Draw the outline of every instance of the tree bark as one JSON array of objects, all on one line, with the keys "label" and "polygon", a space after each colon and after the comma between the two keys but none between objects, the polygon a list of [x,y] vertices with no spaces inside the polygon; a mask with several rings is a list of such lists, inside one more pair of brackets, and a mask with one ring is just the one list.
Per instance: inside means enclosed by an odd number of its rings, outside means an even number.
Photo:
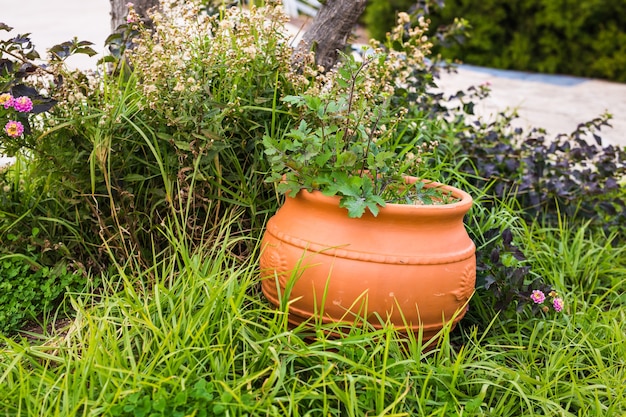
[{"label": "tree bark", "polygon": [[332,68],[337,61],[338,57],[338,52],[344,50],[349,36],[357,23],[359,16],[364,12],[367,0],[326,0],[299,44],[296,53],[306,53],[314,49],[317,64],[323,66],[326,71]]},{"label": "tree bark", "polygon": [[128,11],[127,5],[129,2],[133,4],[135,10],[140,16],[145,23],[149,23],[148,12],[151,8],[159,7],[159,0],[109,0],[111,5],[111,31],[114,33],[119,25],[126,23],[126,18]]}]

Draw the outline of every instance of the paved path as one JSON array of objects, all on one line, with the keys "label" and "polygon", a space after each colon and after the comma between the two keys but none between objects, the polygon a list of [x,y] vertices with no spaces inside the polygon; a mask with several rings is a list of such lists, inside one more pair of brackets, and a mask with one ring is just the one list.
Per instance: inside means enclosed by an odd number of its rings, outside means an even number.
[{"label": "paved path", "polygon": [[491,89],[491,95],[477,106],[476,112],[486,118],[494,115],[505,109],[517,109],[520,118],[514,122],[518,126],[526,128],[531,126],[545,128],[549,134],[570,133],[575,130],[578,124],[592,119],[607,111],[613,115],[612,128],[603,128],[601,135],[604,141],[615,145],[626,146],[626,84],[566,76],[547,75],[512,71],[507,71],[464,65],[459,68],[458,74],[447,75],[443,76],[440,84],[444,91],[455,91],[459,89],[488,82]]},{"label": "paved path", "polygon": [[[603,130],[602,135],[604,141],[626,147],[626,84],[564,76],[556,76],[497,70],[465,65],[460,67],[457,74],[445,75],[440,81],[440,87],[446,92],[455,92],[459,89],[488,82],[492,91],[491,96],[477,106],[477,113],[483,117],[489,117],[507,109],[517,109],[520,118],[516,123],[522,127],[536,126],[545,128],[549,134],[570,133],[578,124],[592,119],[607,111],[613,115],[612,129]],[[94,43],[94,50],[104,53],[104,42],[110,31],[108,0],[25,0],[15,1],[1,0],[8,3],[1,8],[0,21],[15,28],[12,34],[30,32],[33,41],[41,54],[52,45],[77,37],[81,40],[88,40]],[[97,59],[77,56],[68,63],[79,68],[87,68],[94,65]],[[0,37],[6,40],[6,32],[0,32]],[[0,166],[4,161],[0,155]]]}]

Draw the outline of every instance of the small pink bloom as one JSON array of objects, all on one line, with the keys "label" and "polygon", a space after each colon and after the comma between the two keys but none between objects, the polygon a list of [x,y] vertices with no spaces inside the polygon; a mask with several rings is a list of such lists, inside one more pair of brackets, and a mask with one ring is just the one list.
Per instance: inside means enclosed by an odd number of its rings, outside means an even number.
[{"label": "small pink bloom", "polygon": [[7,93],[2,93],[4,94],[0,94],[0,105],[1,105],[6,109],[13,107],[14,100],[11,94]]},{"label": "small pink bloom", "polygon": [[539,304],[543,303],[545,299],[546,298],[544,293],[542,291],[538,290],[533,290],[531,295],[530,297],[534,303]]},{"label": "small pink bloom", "polygon": [[9,121],[5,126],[5,130],[7,134],[11,137],[18,137],[22,135],[24,131],[24,128],[21,122],[17,121],[9,120]]},{"label": "small pink bloom", "polygon": [[139,22],[139,17],[137,13],[134,9],[134,3],[130,2],[129,1],[126,5],[128,9],[128,13],[126,19],[127,23],[135,23]]},{"label": "small pink bloom", "polygon": [[33,108],[33,104],[30,98],[25,96],[24,96],[19,97],[14,99],[13,107],[19,112],[30,112]]},{"label": "small pink bloom", "polygon": [[562,298],[558,297],[557,297],[553,299],[553,309],[554,307],[555,311],[560,312],[562,311],[564,306],[564,302]]}]

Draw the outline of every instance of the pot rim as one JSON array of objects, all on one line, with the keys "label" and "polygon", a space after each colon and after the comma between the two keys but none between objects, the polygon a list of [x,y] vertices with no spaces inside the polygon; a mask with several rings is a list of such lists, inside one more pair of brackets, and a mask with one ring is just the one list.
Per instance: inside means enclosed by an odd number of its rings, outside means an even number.
[{"label": "pot rim", "polygon": [[[425,182],[425,187],[430,188],[440,188],[451,193],[458,201],[452,203],[440,204],[418,204],[386,203],[385,207],[381,207],[378,216],[384,213],[394,214],[399,215],[420,213],[424,215],[447,212],[451,214],[459,212],[465,213],[469,211],[473,203],[473,199],[470,194],[453,186],[412,176],[406,176],[406,183],[411,184],[417,181],[421,181]],[[309,191],[304,189],[299,191],[295,198],[301,199],[309,201],[314,201],[318,204],[329,205],[338,207],[340,196],[327,196],[318,190]],[[374,216],[368,209],[363,216]],[[348,210],[341,208],[343,210]]]}]

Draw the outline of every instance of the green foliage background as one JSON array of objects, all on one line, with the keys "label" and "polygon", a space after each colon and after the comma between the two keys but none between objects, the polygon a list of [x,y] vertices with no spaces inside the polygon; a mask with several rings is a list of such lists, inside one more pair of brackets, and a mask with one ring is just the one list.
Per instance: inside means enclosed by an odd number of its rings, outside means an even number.
[{"label": "green foliage background", "polygon": [[[516,2],[501,0],[472,1],[468,0],[447,0],[443,8],[431,7],[429,15],[432,21],[432,29],[451,24],[455,17],[462,17],[470,23],[471,29],[462,43],[456,43],[438,51],[446,58],[458,59],[466,63],[497,68],[539,72],[564,74],[626,82],[626,2],[622,0],[587,0],[583,1],[563,0],[527,0]],[[382,38],[392,25],[396,11],[408,10],[417,3],[410,0],[371,0],[364,17],[364,21],[373,37]]]}]

